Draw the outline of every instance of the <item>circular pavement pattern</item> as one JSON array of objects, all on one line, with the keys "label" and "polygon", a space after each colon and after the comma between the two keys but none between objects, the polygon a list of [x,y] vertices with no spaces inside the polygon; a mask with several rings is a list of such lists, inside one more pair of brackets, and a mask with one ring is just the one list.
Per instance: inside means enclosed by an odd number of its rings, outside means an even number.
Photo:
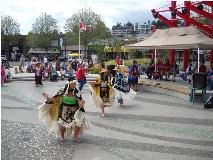
[{"label": "circular pavement pattern", "polygon": [[42,91],[52,95],[65,83],[60,81],[56,83],[50,82],[45,82],[43,87],[35,87],[32,82],[14,81],[1,87],[1,110],[2,114],[1,129],[1,159],[5,160],[20,159],[41,159],[56,160],[61,159],[86,160],[128,160],[151,159],[157,160],[162,159],[201,160],[203,159],[208,160],[213,159],[213,114],[212,110],[203,110],[201,106],[193,106],[189,103],[173,97],[144,92],[137,95],[135,102],[124,107],[120,107],[116,104],[112,107],[106,109],[109,115],[104,118],[100,118],[100,113],[99,109],[95,108],[90,99],[90,92],[86,85],[83,92],[83,96],[86,101],[86,105],[87,116],[91,124],[91,129],[85,132],[81,137],[81,143],[75,143],[72,139],[68,139],[62,144],[59,138],[48,132],[44,124],[39,121],[37,108],[44,100],[41,95]]}]

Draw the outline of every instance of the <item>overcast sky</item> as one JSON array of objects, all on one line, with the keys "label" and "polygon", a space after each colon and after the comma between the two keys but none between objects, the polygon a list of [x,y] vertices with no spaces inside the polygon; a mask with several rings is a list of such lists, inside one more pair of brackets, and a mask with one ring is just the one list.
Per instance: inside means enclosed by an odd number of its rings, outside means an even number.
[{"label": "overcast sky", "polygon": [[35,21],[35,19],[39,17],[42,12],[53,16],[57,21],[61,31],[64,32],[64,27],[66,20],[81,9],[84,8],[90,8],[96,13],[101,16],[102,20],[105,22],[106,26],[110,28],[118,22],[123,24],[129,21],[133,23],[139,22],[140,25],[149,20],[154,20],[150,10],[153,9],[166,8],[170,4],[168,0],[35,0],[1,0],[1,14],[2,16],[6,15],[10,16],[17,21],[20,25],[21,34],[26,34],[32,29],[32,25]]}]

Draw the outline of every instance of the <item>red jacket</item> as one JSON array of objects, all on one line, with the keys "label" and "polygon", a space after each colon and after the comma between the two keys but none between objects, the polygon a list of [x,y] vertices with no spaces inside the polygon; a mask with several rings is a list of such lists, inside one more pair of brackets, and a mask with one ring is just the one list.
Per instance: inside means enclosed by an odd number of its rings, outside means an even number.
[{"label": "red jacket", "polygon": [[85,69],[82,67],[81,67],[77,70],[76,75],[76,79],[79,80],[84,80],[85,78]]},{"label": "red jacket", "polygon": [[201,65],[199,68],[199,72],[202,73],[206,73],[207,69],[205,65]]}]

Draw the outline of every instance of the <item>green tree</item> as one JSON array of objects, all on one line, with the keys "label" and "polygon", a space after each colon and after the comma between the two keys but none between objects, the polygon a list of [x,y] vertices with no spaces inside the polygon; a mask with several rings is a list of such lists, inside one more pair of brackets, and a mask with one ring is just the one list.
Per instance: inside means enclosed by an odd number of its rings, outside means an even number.
[{"label": "green tree", "polygon": [[86,50],[88,43],[92,40],[103,39],[107,37],[109,35],[107,31],[109,30],[106,27],[104,22],[102,21],[100,16],[95,13],[89,8],[90,9],[82,9],[80,10],[76,13],[71,16],[73,17],[68,18],[65,25],[66,37],[67,40],[72,42],[73,44],[77,44],[79,40],[79,27],[80,23],[81,23],[85,24],[88,28],[88,30],[80,32],[80,39],[82,44],[84,45],[85,49]]},{"label": "green tree", "polygon": [[90,44],[92,45],[88,45],[88,48],[92,50],[98,57],[98,59],[100,62],[104,60],[106,57],[105,56],[105,52],[104,51],[105,45],[101,44]]},{"label": "green tree", "polygon": [[[198,18],[195,20],[202,24],[206,25],[210,25],[211,23],[211,22],[210,18],[205,17],[199,14],[197,14]],[[209,6],[205,5],[201,5],[203,8],[203,10],[209,13],[211,13],[211,9],[213,9]]]},{"label": "green tree", "polygon": [[164,28],[169,28],[169,26],[162,21],[160,20],[155,20],[152,22],[152,26],[153,25],[157,28],[166,29]]},{"label": "green tree", "polygon": [[9,57],[9,53],[12,51],[12,47],[13,43],[18,43],[18,38],[20,30],[20,24],[15,20],[11,17],[7,15],[3,16],[1,16],[1,44],[2,42],[1,46],[2,48],[0,49],[5,51],[3,52],[5,52],[7,57]]},{"label": "green tree", "polygon": [[128,39],[128,41],[125,41],[125,39],[118,37],[113,37],[115,38],[111,38],[107,39],[107,42],[106,43],[108,47],[113,48],[113,51],[118,53],[118,51],[119,53],[123,45],[124,46],[128,44],[136,43],[137,41],[136,39],[132,38]]},{"label": "green tree", "polygon": [[32,31],[29,32],[27,36],[27,41],[28,45],[32,46],[33,47],[38,47],[45,48],[47,52],[47,50],[50,45],[52,40],[58,39],[59,34],[58,31],[57,21],[50,15],[47,15],[45,12],[44,14],[42,13],[35,21],[35,22],[32,26]]}]

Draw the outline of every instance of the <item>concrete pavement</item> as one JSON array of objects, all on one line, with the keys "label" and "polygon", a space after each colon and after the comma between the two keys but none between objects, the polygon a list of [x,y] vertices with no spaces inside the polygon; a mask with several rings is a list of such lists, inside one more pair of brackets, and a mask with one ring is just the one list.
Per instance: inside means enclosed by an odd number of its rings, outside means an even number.
[{"label": "concrete pavement", "polygon": [[201,104],[192,105],[188,101],[178,98],[141,90],[137,95],[134,101],[121,107],[115,102],[112,107],[106,108],[108,116],[104,118],[100,118],[100,109],[96,108],[91,101],[90,91],[86,83],[83,92],[83,97],[86,101],[86,113],[91,125],[91,129],[85,132],[81,137],[82,143],[75,143],[71,140],[67,140],[63,145],[58,138],[48,132],[44,124],[39,121],[38,116],[38,107],[44,100],[40,93],[45,92],[53,96],[64,82],[60,81],[56,82],[57,83],[45,81],[43,87],[35,87],[31,81],[14,81],[3,85],[1,91],[1,108],[2,114],[1,118],[2,134],[2,154],[1,158],[6,160],[15,159],[62,159],[85,160],[106,160],[110,159],[115,160],[137,160],[142,159],[149,160],[171,160],[175,159],[188,160],[208,160],[213,159],[213,110],[204,110]]}]

